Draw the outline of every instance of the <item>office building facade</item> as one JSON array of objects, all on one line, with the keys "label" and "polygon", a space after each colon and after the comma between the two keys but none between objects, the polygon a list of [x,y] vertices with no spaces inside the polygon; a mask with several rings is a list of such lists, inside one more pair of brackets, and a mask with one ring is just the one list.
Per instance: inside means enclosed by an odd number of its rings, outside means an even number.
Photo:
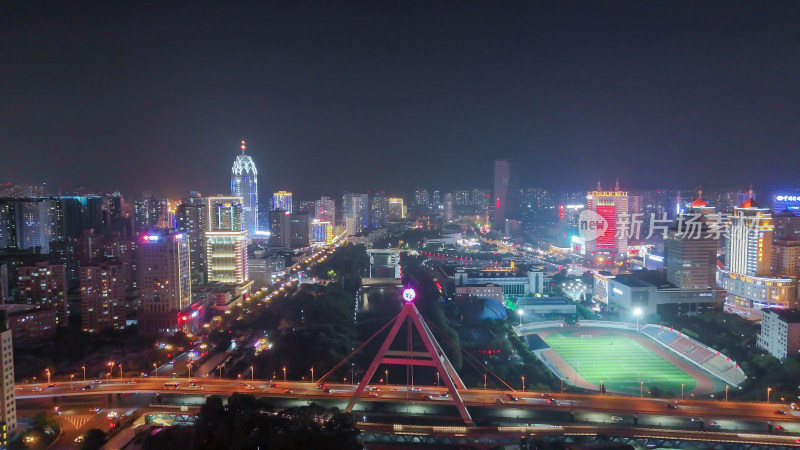
[{"label": "office building facade", "polygon": [[249,235],[254,236],[259,229],[258,220],[258,177],[256,166],[250,155],[245,155],[246,145],[244,139],[241,143],[241,154],[236,157],[231,170],[231,196],[242,198],[242,214],[243,228]]},{"label": "office building facade", "polygon": [[139,330],[141,334],[156,334],[164,332],[174,332],[178,329],[177,322],[178,313],[191,303],[191,275],[189,239],[185,234],[168,230],[142,234],[137,250],[137,283],[140,297]]}]

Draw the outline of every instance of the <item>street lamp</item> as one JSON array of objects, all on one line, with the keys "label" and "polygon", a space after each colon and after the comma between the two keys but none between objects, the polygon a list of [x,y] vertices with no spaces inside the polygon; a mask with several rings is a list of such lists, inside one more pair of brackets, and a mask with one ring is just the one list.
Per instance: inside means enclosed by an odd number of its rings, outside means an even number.
[{"label": "street lamp", "polygon": [[311,381],[313,385],[314,382],[314,369],[315,368],[311,367]]},{"label": "street lamp", "polygon": [[286,368],[285,366],[282,368],[284,377],[284,382],[288,381],[287,380],[286,375]]},{"label": "street lamp", "polygon": [[191,378],[191,363],[187,363],[187,366],[186,364],[188,371],[188,378]]},{"label": "street lamp", "polygon": [[123,377],[123,368],[122,363],[119,363],[120,375],[120,379],[124,378]]},{"label": "street lamp", "polygon": [[70,377],[70,384],[71,390],[74,390],[74,374],[71,374]]},{"label": "street lamp", "polygon": [[155,372],[155,376],[156,380],[158,378],[158,374],[157,369],[158,371],[158,367],[157,363],[153,363],[153,365]]},{"label": "street lamp", "polygon": [[83,366],[81,366],[81,367],[83,371],[83,380],[85,383],[86,379],[86,369],[85,365]]},{"label": "street lamp", "polygon": [[639,318],[642,314],[642,309],[637,307],[638,308],[635,308],[633,312],[636,317],[636,326],[637,334],[639,331]]},{"label": "street lamp", "polygon": [[772,389],[773,388],[769,387],[767,389],[767,399],[766,403],[769,404],[770,400],[770,394]]},{"label": "street lamp", "polygon": [[681,400],[685,399],[684,398],[684,383],[681,383]]},{"label": "street lamp", "polygon": [[222,372],[223,366],[221,365],[218,367],[219,371],[219,379],[222,379]]},{"label": "street lamp", "polygon": [[47,382],[49,385],[51,378],[51,374],[49,368],[47,368],[46,367],[45,372],[47,376]]},{"label": "street lamp", "polygon": [[640,398],[643,398],[643,381],[640,381]]},{"label": "street lamp", "polygon": [[517,311],[517,313],[519,317],[519,326],[523,325],[522,324],[522,316],[524,315],[524,311],[522,308],[518,308]]},{"label": "street lamp", "polygon": [[389,381],[388,378],[388,369],[386,369],[385,372],[385,381],[386,379],[385,384],[389,385],[387,384],[389,384],[388,381]]},{"label": "street lamp", "polygon": [[725,401],[727,404],[728,400],[728,393],[729,385],[726,384],[725,389]]},{"label": "street lamp", "polygon": [[437,380],[436,383],[437,387],[439,387],[440,381],[439,382],[440,375],[438,371],[437,370],[436,375]]},{"label": "street lamp", "polygon": [[251,365],[251,382],[254,381],[254,367],[255,366]]},{"label": "street lamp", "polygon": [[523,374],[521,377],[522,389],[522,391],[525,392],[525,378]]}]

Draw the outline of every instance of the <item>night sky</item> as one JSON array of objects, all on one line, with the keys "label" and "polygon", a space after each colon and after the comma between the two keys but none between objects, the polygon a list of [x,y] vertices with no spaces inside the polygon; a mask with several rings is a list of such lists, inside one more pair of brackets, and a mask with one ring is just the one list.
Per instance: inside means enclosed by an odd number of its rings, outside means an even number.
[{"label": "night sky", "polygon": [[491,185],[493,159],[510,158],[520,163],[521,184],[580,190],[593,187],[600,176],[608,186],[618,175],[624,188],[715,186],[798,187],[800,178],[800,2],[631,1],[441,2],[411,0],[391,2],[218,2],[45,2],[5,1],[0,7],[0,181],[43,182],[63,190],[79,187],[137,193],[144,188],[177,196],[195,188],[206,194],[228,193],[230,169],[243,137],[259,169],[261,196],[283,187],[304,198],[338,194],[342,190],[382,189],[400,195],[419,187],[460,188]]}]

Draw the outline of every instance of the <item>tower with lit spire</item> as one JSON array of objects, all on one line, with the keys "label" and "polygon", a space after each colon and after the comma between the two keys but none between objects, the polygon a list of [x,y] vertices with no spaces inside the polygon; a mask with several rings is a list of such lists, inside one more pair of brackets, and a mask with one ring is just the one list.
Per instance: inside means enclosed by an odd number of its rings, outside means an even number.
[{"label": "tower with lit spire", "polygon": [[241,197],[243,200],[243,218],[244,228],[252,239],[258,229],[258,204],[257,181],[257,169],[250,155],[245,154],[246,150],[246,143],[243,139],[241,142],[241,154],[237,156],[232,167],[231,180],[231,195],[235,197]]}]

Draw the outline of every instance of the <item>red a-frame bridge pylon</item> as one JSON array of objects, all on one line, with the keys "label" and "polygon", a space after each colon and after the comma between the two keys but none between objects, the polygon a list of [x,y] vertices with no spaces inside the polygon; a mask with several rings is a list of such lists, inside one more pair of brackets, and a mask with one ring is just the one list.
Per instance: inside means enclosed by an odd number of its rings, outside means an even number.
[{"label": "red a-frame bridge pylon", "polygon": [[[464,390],[465,386],[413,302],[416,293],[411,289],[406,289],[402,295],[406,301],[401,311],[393,321],[393,325],[350,400],[345,411],[351,412],[365,388],[375,374],[379,364],[388,364],[408,366],[426,366],[435,368],[439,373],[450,394],[452,400],[466,425],[473,425],[472,419],[458,391]],[[410,334],[412,325],[417,331],[425,347],[426,352],[413,352],[410,347],[407,351],[390,351],[389,348],[394,341],[399,330],[407,321]]]}]

